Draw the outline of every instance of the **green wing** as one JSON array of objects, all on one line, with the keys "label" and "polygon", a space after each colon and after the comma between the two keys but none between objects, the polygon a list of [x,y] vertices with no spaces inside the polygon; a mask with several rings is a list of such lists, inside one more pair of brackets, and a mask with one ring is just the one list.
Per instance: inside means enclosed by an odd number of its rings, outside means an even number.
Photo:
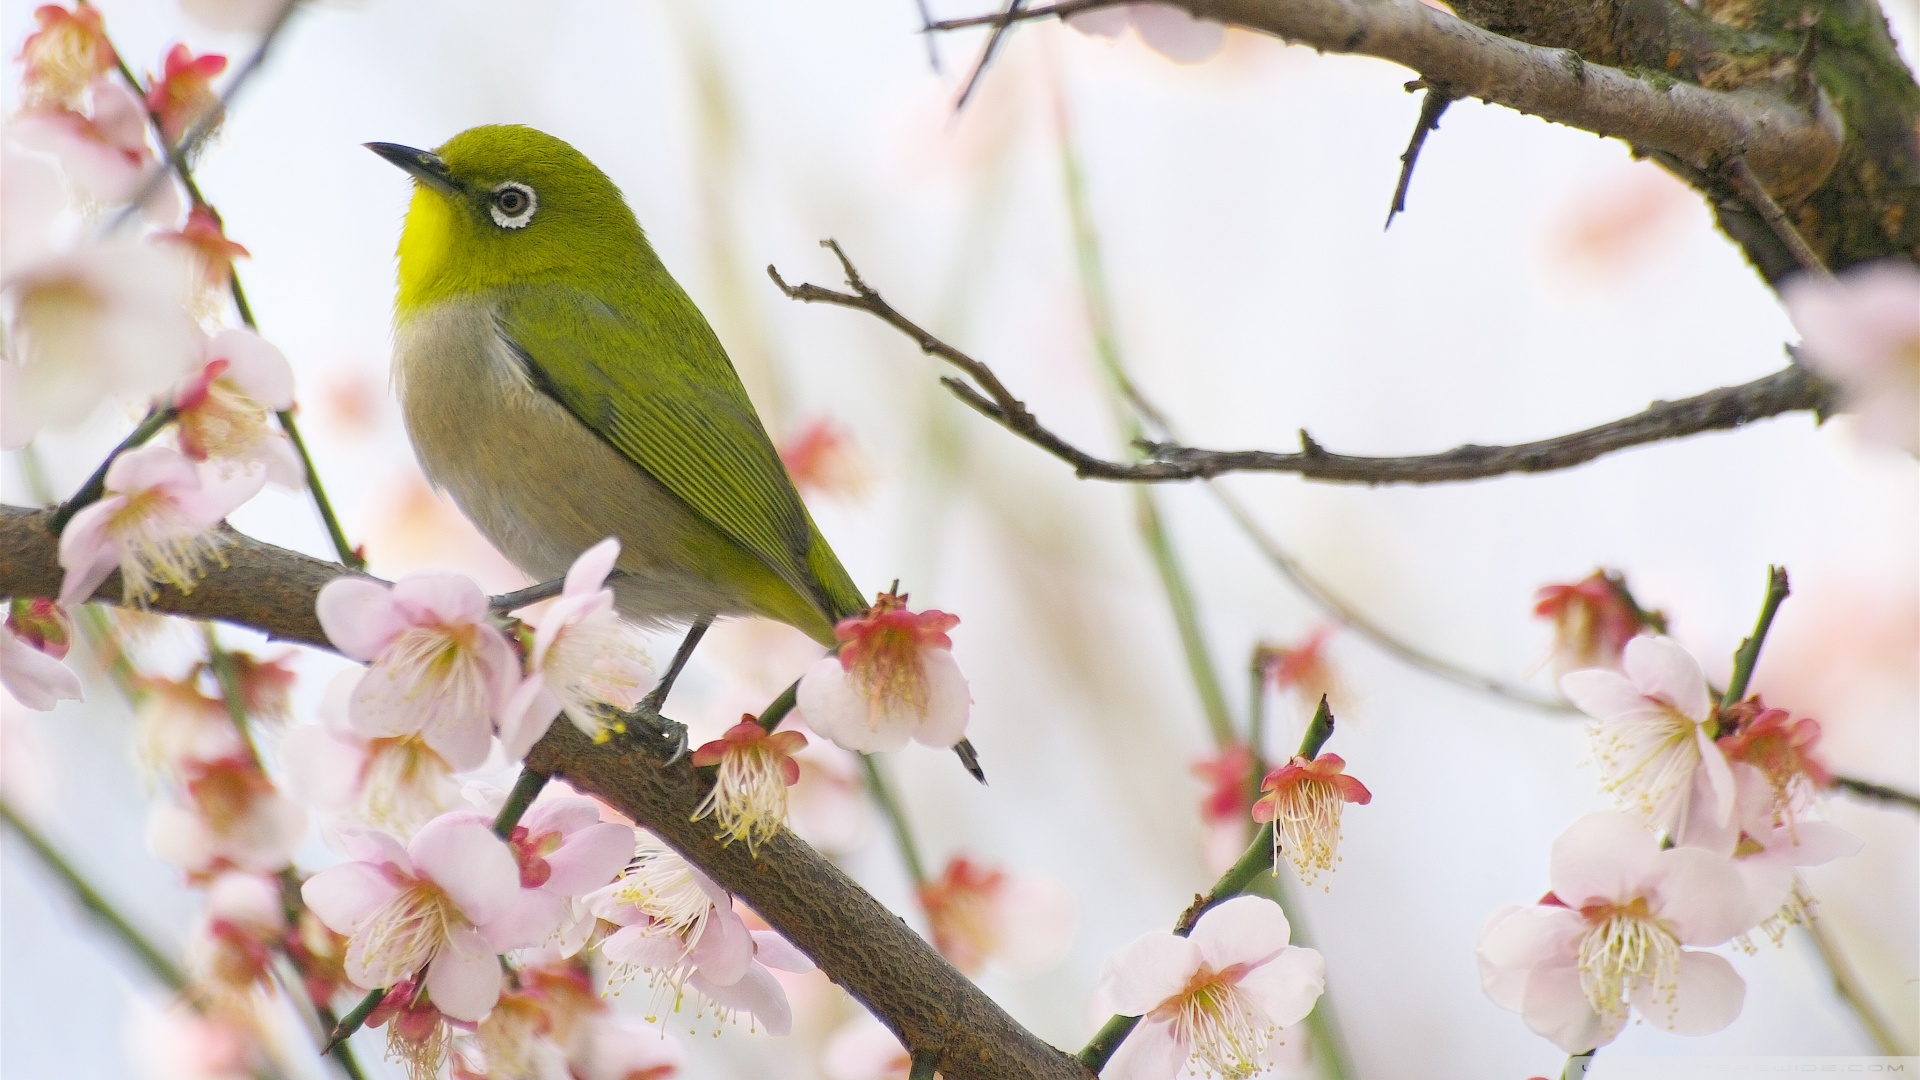
[{"label": "green wing", "polygon": [[859,593],[817,532],[717,337],[693,303],[667,278],[665,286],[625,291],[618,308],[576,287],[549,283],[515,287],[495,315],[499,334],[519,356],[532,382],[709,522],[765,564],[832,620],[859,609]]}]

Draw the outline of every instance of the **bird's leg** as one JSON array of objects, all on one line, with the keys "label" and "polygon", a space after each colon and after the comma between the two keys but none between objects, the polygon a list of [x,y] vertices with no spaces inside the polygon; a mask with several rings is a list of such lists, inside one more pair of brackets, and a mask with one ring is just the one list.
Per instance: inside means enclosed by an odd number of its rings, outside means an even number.
[{"label": "bird's leg", "polygon": [[693,621],[661,680],[642,700],[639,707],[643,711],[658,712],[663,705],[674,683],[715,618],[711,615],[702,615]]},{"label": "bird's leg", "polygon": [[674,683],[702,638],[713,622],[713,616],[703,615],[694,620],[660,681],[638,704],[632,714],[652,728],[663,738],[671,741],[672,749],[665,764],[674,764],[688,749],[686,726],[667,719],[659,713]]}]

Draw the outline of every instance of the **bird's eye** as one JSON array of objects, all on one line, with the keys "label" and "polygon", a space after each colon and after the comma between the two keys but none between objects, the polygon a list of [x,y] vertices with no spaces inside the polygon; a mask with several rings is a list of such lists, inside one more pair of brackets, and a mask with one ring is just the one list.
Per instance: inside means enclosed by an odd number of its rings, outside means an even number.
[{"label": "bird's eye", "polygon": [[496,224],[504,228],[517,229],[527,226],[537,207],[537,198],[533,189],[525,184],[510,181],[500,185],[493,190],[491,197],[491,214]]}]

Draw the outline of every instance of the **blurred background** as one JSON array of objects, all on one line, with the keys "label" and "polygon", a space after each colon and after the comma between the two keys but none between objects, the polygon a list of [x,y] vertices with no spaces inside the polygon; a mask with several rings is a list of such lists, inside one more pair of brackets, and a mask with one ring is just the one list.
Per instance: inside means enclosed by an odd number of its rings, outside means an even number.
[{"label": "blurred background", "polygon": [[[1095,348],[1103,333],[1140,388],[1194,444],[1291,449],[1303,427],[1332,451],[1393,455],[1548,437],[1780,368],[1793,333],[1778,304],[1689,190],[1618,143],[1469,101],[1453,106],[1422,156],[1406,215],[1381,229],[1418,102],[1402,69],[1231,31],[1217,57],[1175,65],[1130,34],[1108,42],[1047,22],[1012,32],[963,112],[952,106],[982,35],[924,38],[913,0],[820,3],[365,0],[304,8],[200,161],[200,182],[252,259],[239,265],[263,330],[295,363],[305,435],[347,530],[384,577],[434,565],[467,571],[496,591],[524,583],[419,476],[387,385],[394,251],[409,184],[359,144],[373,139],[430,147],[476,123],[526,122],[570,140],[620,183],[657,249],[716,326],[777,440],[826,424],[846,441],[856,477],[809,496],[823,530],[869,592],[897,577],[916,603],[960,614],[953,641],[976,701],[971,733],[993,782],[979,788],[944,754],[910,749],[889,763],[913,826],[936,866],[958,852],[1061,887],[1078,915],[1055,928],[1066,954],[1039,974],[988,969],[983,986],[1044,1039],[1077,1048],[1102,1018],[1091,991],[1103,960],[1142,931],[1164,927],[1211,880],[1191,763],[1213,752],[1204,711],[1139,526],[1139,492],[1087,481],[958,404],[938,384],[939,364],[866,315],[787,301],[762,272],[838,286],[829,236],[900,311],[993,367],[1042,419],[1087,448],[1125,453],[1113,395]],[[1833,770],[1914,789],[1920,778],[1920,474],[1914,462],[1798,413],[1740,430],[1636,449],[1561,474],[1374,491],[1261,476],[1225,481],[1271,537],[1354,608],[1426,651],[1547,694],[1550,629],[1530,615],[1535,588],[1617,566],[1719,680],[1759,606],[1769,562],[1787,565],[1794,583],[1756,677],[1769,702],[1821,720]],[[1545,892],[1548,845],[1577,815],[1605,806],[1578,722],[1433,678],[1343,631],[1327,647],[1348,699],[1332,744],[1375,797],[1347,813],[1341,865],[1295,912],[1329,962],[1328,992],[1360,1077],[1490,1078],[1556,1074],[1565,1057],[1480,992],[1473,942],[1488,914]],[[11,841],[0,878],[0,1071],[9,1077],[120,1076],[136,1068],[121,1037],[153,988]],[[154,937],[176,946],[199,898],[143,848],[144,785],[132,761],[127,710],[104,682],[54,713],[6,713],[8,791]],[[1834,799],[1831,818],[1867,840],[1863,854],[1807,873],[1821,915],[1902,1046],[1920,1041],[1920,841],[1912,813]],[[1258,641],[1296,642],[1326,621],[1200,484],[1148,492],[1188,579],[1230,709],[1245,714],[1247,656]],[[1863,1055],[1877,1050],[1802,932],[1732,960],[1749,984],[1744,1014],[1719,1035],[1686,1040],[1635,1024],[1607,1054]],[[795,633],[738,623],[708,639],[671,710],[706,738],[767,700],[817,653]],[[795,982],[796,1034],[689,1038],[692,1077],[816,1077],[823,1043],[859,1010],[818,976]],[[200,30],[169,3],[104,0],[108,28],[135,69],[153,68],[173,41],[242,57],[252,39]],[[891,907],[917,919],[909,882],[882,828],[856,811],[835,842],[848,869]],[[234,517],[242,531],[324,557],[330,549],[306,498],[272,490]],[[54,487],[68,493],[128,429],[132,413],[41,439]],[[1305,711],[1284,697],[1275,704],[1270,753],[1291,752]],[[300,658],[303,719],[337,659]],[[30,1],[0,2],[9,56],[31,24]],[[397,1076],[375,1032],[358,1043],[378,1074]],[[1911,4],[1888,6],[1903,41],[1920,32]],[[5,501],[31,499],[9,454]],[[1099,277],[1110,301],[1110,331],[1088,298]],[[985,10],[938,0],[937,17]]]}]

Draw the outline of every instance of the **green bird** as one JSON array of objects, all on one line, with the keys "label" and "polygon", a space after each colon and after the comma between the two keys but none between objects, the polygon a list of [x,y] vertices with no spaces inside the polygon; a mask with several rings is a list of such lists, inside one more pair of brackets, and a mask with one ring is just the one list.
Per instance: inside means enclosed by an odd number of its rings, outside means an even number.
[{"label": "green bird", "polygon": [[385,142],[367,146],[417,181],[399,245],[393,378],[409,434],[424,471],[512,563],[539,582],[562,577],[578,554],[609,535],[622,542],[613,587],[620,613],[641,625],[692,623],[696,634],[715,616],[759,616],[787,623],[831,648],[837,621],[865,610],[863,597],[807,511],[713,329],[661,262],[614,182],[571,145],[530,127],[495,125],[465,130],[432,153]]}]

